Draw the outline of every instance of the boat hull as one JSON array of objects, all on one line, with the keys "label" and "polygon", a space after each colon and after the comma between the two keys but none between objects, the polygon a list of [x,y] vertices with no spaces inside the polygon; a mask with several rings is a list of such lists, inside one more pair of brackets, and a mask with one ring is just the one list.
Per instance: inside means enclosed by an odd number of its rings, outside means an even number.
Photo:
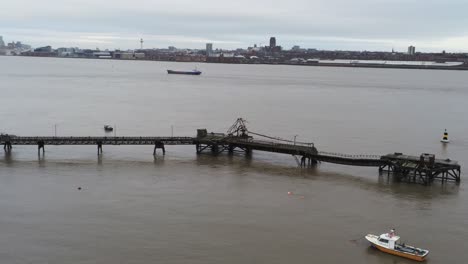
[{"label": "boat hull", "polygon": [[179,71],[171,70],[167,70],[168,74],[174,74],[191,75],[199,75],[202,73],[199,71]]},{"label": "boat hull", "polygon": [[[400,250],[392,248],[386,247],[380,244],[378,240],[379,236],[369,234],[365,236],[366,240],[367,240],[371,243],[372,247],[376,248],[381,251],[390,254],[406,258],[417,261],[424,261],[426,256],[429,254],[429,250],[418,249],[411,246],[403,246],[406,250],[418,250],[424,252],[424,254],[416,254],[410,253],[404,250]],[[399,238],[398,236],[394,236],[394,241],[398,240]],[[403,247],[401,246],[403,245],[398,245],[398,247]]]},{"label": "boat hull", "polygon": [[388,249],[384,247],[374,244],[371,245],[375,247],[378,249],[383,252],[398,256],[410,259],[421,262],[425,260],[425,256],[419,256],[411,254],[407,254],[399,251]]}]

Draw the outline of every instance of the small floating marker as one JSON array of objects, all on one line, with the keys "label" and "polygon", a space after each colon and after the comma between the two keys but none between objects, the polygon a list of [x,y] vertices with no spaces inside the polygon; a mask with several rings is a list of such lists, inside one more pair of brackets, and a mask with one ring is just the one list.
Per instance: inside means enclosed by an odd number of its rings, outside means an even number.
[{"label": "small floating marker", "polygon": [[291,195],[294,194],[290,191],[288,191],[288,195]]},{"label": "small floating marker", "polygon": [[76,189],[80,190],[83,188],[79,187]]},{"label": "small floating marker", "polygon": [[442,140],[440,141],[443,143],[448,143],[450,142],[448,138],[448,134],[447,129],[445,129]]}]

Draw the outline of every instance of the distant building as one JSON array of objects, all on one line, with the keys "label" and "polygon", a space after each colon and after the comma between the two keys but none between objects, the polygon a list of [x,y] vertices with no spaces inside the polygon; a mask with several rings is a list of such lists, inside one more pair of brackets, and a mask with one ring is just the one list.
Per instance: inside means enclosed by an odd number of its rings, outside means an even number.
[{"label": "distant building", "polygon": [[29,45],[22,45],[23,47],[26,46],[28,47],[27,51],[21,52],[22,55],[29,56],[49,57],[54,57],[58,56],[58,54],[57,52],[53,50],[51,46],[39,47],[41,48],[34,49],[34,51],[31,51],[31,49]]},{"label": "distant building", "polygon": [[16,48],[16,44],[13,40],[13,42],[7,44],[7,48],[10,49],[15,49]]},{"label": "distant building", "polygon": [[26,44],[21,43],[22,42],[17,42],[17,44],[20,43],[20,48],[20,49],[24,51],[29,50],[31,50],[31,46]]},{"label": "distant building", "polygon": [[294,51],[300,51],[300,49],[301,51],[300,46],[296,45],[292,47],[291,50]]},{"label": "distant building", "polygon": [[415,55],[416,51],[414,46],[409,46],[408,49],[408,54],[411,55]]},{"label": "distant building", "polygon": [[182,62],[206,62],[207,58],[207,56],[196,54],[177,54],[175,57],[175,61]]},{"label": "distant building", "polygon": [[264,49],[265,51],[270,52],[281,52],[282,49],[280,45],[279,47],[276,42],[276,38],[275,37],[271,37],[270,40],[270,44],[269,46],[265,46]]},{"label": "distant building", "polygon": [[270,48],[272,49],[276,47],[276,38],[275,37],[271,37],[270,40]]},{"label": "distant building", "polygon": [[168,51],[173,52],[174,52],[178,49],[177,48],[173,46],[169,46],[168,49]]},{"label": "distant building", "polygon": [[145,57],[145,53],[141,52],[127,52],[115,51],[117,52],[113,52],[112,57],[116,59],[132,60],[133,59],[144,59]]},{"label": "distant building", "polygon": [[4,48],[5,46],[5,42],[4,44],[3,38],[4,37],[0,36],[0,48]]},{"label": "distant building", "polygon": [[73,57],[75,54],[76,49],[74,48],[66,48],[62,47],[57,49],[57,53],[59,57]]},{"label": "distant building", "polygon": [[50,46],[46,46],[44,47],[37,48],[33,51],[36,52],[45,52],[49,53],[52,52],[52,47]]},{"label": "distant building", "polygon": [[206,55],[208,56],[212,54],[213,52],[213,44],[211,43],[206,43]]},{"label": "distant building", "polygon": [[110,52],[102,51],[104,52],[100,51],[96,51],[94,52],[93,53],[93,57],[103,59],[107,59],[112,58],[112,56]]}]

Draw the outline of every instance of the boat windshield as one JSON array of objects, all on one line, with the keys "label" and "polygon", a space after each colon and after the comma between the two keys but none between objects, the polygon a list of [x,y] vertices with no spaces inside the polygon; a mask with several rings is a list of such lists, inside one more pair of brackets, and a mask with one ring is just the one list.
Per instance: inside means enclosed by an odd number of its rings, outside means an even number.
[{"label": "boat windshield", "polygon": [[389,241],[389,240],[381,238],[378,239],[378,240],[383,243],[387,243],[388,245]]}]

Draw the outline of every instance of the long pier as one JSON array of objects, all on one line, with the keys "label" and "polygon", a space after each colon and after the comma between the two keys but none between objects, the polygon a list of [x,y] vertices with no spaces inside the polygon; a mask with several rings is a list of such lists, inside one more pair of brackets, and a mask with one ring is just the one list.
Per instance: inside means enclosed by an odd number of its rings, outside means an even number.
[{"label": "long pier", "polygon": [[[38,154],[45,153],[45,145],[93,145],[97,146],[98,155],[102,154],[103,145],[154,145],[153,155],[156,155],[157,149],[161,149],[164,156],[166,150],[165,145],[194,145],[198,154],[207,152],[215,155],[225,152],[231,154],[235,152],[243,152],[247,155],[251,155],[253,150],[271,152],[292,155],[296,158],[299,166],[304,168],[312,167],[321,162],[355,166],[378,167],[380,173],[386,172],[395,176],[397,180],[422,183],[426,185],[430,184],[435,180],[461,182],[461,167],[457,161],[437,159],[431,154],[422,154],[418,157],[396,153],[384,155],[351,155],[319,151],[312,143],[298,142],[271,137],[248,131],[243,119],[238,119],[234,125],[230,128],[227,134],[221,133],[208,133],[206,129],[198,129],[196,137],[25,137],[1,134],[0,141],[6,152],[12,151],[13,145],[37,145]],[[250,135],[256,135],[260,140]]]}]

